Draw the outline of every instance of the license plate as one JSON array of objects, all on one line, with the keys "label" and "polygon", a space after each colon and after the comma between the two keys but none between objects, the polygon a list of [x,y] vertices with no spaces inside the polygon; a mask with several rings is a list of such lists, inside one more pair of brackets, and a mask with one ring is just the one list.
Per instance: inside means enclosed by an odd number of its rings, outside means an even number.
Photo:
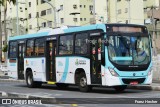
[{"label": "license plate", "polygon": [[134,82],[130,82],[130,85],[137,85],[139,83],[136,81],[132,81]]}]

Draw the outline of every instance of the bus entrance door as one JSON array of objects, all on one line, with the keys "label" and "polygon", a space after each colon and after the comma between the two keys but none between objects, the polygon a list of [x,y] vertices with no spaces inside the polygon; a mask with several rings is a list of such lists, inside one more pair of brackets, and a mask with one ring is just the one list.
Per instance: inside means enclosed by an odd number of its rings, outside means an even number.
[{"label": "bus entrance door", "polygon": [[91,49],[90,47],[91,53],[90,51],[91,55],[90,57],[91,61],[90,59],[91,63],[90,61],[91,67],[91,71],[90,69],[91,73],[91,83],[94,84],[102,84],[101,73],[101,37],[91,37],[91,41],[93,42],[90,42]]},{"label": "bus entrance door", "polygon": [[55,69],[56,65],[55,61],[56,49],[56,41],[47,41],[46,51],[47,50],[46,54],[47,52],[46,57],[46,61],[47,59],[46,64],[46,69],[47,73],[46,71],[47,75],[46,73],[47,79],[47,81],[54,81],[55,83],[56,79],[56,67]]},{"label": "bus entrance door", "polygon": [[20,43],[19,45],[18,43],[18,79],[24,79],[24,56],[25,46],[24,48],[25,44],[24,43]]}]

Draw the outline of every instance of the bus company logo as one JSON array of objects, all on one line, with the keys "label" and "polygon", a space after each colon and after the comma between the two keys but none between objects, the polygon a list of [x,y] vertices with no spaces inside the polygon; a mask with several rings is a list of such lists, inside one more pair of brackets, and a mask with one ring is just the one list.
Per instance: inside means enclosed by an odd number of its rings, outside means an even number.
[{"label": "bus company logo", "polygon": [[63,66],[63,63],[60,61],[58,61],[58,66]]},{"label": "bus company logo", "polygon": [[133,76],[136,76],[136,73],[133,73]]},{"label": "bus company logo", "polygon": [[75,65],[79,65],[78,59],[76,59]]},{"label": "bus company logo", "polygon": [[85,65],[86,64],[86,60],[80,60],[76,59],[75,65]]}]

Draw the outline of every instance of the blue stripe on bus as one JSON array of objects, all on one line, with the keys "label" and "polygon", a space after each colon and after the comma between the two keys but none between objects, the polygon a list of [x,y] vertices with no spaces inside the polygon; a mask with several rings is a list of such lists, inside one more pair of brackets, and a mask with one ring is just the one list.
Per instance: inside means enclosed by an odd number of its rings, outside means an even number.
[{"label": "blue stripe on bus", "polygon": [[60,82],[65,82],[65,81],[67,77],[69,65],[69,57],[66,57],[65,66],[63,74],[61,78]]},{"label": "blue stripe on bus", "polygon": [[47,36],[49,32],[44,32],[40,33],[30,34],[15,36],[13,37],[9,37],[9,40],[13,40],[22,39],[29,38],[38,37]]}]

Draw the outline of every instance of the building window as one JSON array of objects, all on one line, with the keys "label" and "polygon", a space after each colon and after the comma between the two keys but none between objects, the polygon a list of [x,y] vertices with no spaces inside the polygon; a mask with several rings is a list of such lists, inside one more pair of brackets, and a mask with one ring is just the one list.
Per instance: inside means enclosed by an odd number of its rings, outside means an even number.
[{"label": "building window", "polygon": [[29,7],[31,7],[31,2],[29,2]]},{"label": "building window", "polygon": [[31,12],[28,17],[30,20],[31,18]]},{"label": "building window", "polygon": [[122,0],[117,0],[117,2],[120,2]]},{"label": "building window", "polygon": [[42,25],[42,27],[46,27],[46,22],[43,22]]},{"label": "building window", "polygon": [[16,58],[17,56],[17,42],[10,42],[9,47],[9,57],[12,58]]},{"label": "building window", "polygon": [[51,9],[47,9],[47,14],[52,14],[52,9],[50,8]]},{"label": "building window", "polygon": [[52,21],[48,21],[48,23],[47,21],[48,27],[52,27]]},{"label": "building window", "polygon": [[121,14],[121,9],[118,9],[118,14]]},{"label": "building window", "polygon": [[60,10],[63,10],[63,5],[60,5]]},{"label": "building window", "polygon": [[90,11],[93,11],[93,5],[90,5],[89,8]]},{"label": "building window", "polygon": [[77,9],[77,5],[73,5],[73,8],[76,9]]},{"label": "building window", "polygon": [[73,35],[66,35],[64,36],[60,36],[59,49],[59,54],[61,55],[65,55],[66,53],[66,55],[74,53],[73,52]]},{"label": "building window", "polygon": [[40,0],[37,0],[37,4],[38,6],[38,1]]},{"label": "building window", "polygon": [[44,38],[40,38],[42,39],[36,39],[35,42],[35,56],[40,56],[44,55]]},{"label": "building window", "polygon": [[83,21],[83,18],[80,18],[80,21]]},{"label": "building window", "polygon": [[84,9],[86,6],[87,5],[84,5]]},{"label": "building window", "polygon": [[26,56],[33,56],[34,54],[34,40],[28,40],[27,43],[27,52]]},{"label": "building window", "polygon": [[41,16],[45,16],[46,14],[46,10],[42,10],[44,11],[41,11]]},{"label": "building window", "polygon": [[73,18],[73,21],[76,22],[79,20],[77,18]]},{"label": "building window", "polygon": [[75,38],[75,54],[87,54],[87,42],[86,41],[88,37],[88,34],[87,33],[83,33],[81,34],[77,34]]},{"label": "building window", "polygon": [[80,8],[82,8],[82,5],[80,5]]},{"label": "building window", "polygon": [[29,25],[29,29],[32,29],[32,25]]},{"label": "building window", "polygon": [[59,19],[61,20],[61,24],[65,23],[64,22],[64,18]]},{"label": "building window", "polygon": [[45,3],[45,1],[43,0],[41,0],[41,4]]},{"label": "building window", "polygon": [[125,8],[125,13],[128,13],[128,8]]},{"label": "building window", "polygon": [[86,18],[84,18],[84,21],[86,21]]}]

